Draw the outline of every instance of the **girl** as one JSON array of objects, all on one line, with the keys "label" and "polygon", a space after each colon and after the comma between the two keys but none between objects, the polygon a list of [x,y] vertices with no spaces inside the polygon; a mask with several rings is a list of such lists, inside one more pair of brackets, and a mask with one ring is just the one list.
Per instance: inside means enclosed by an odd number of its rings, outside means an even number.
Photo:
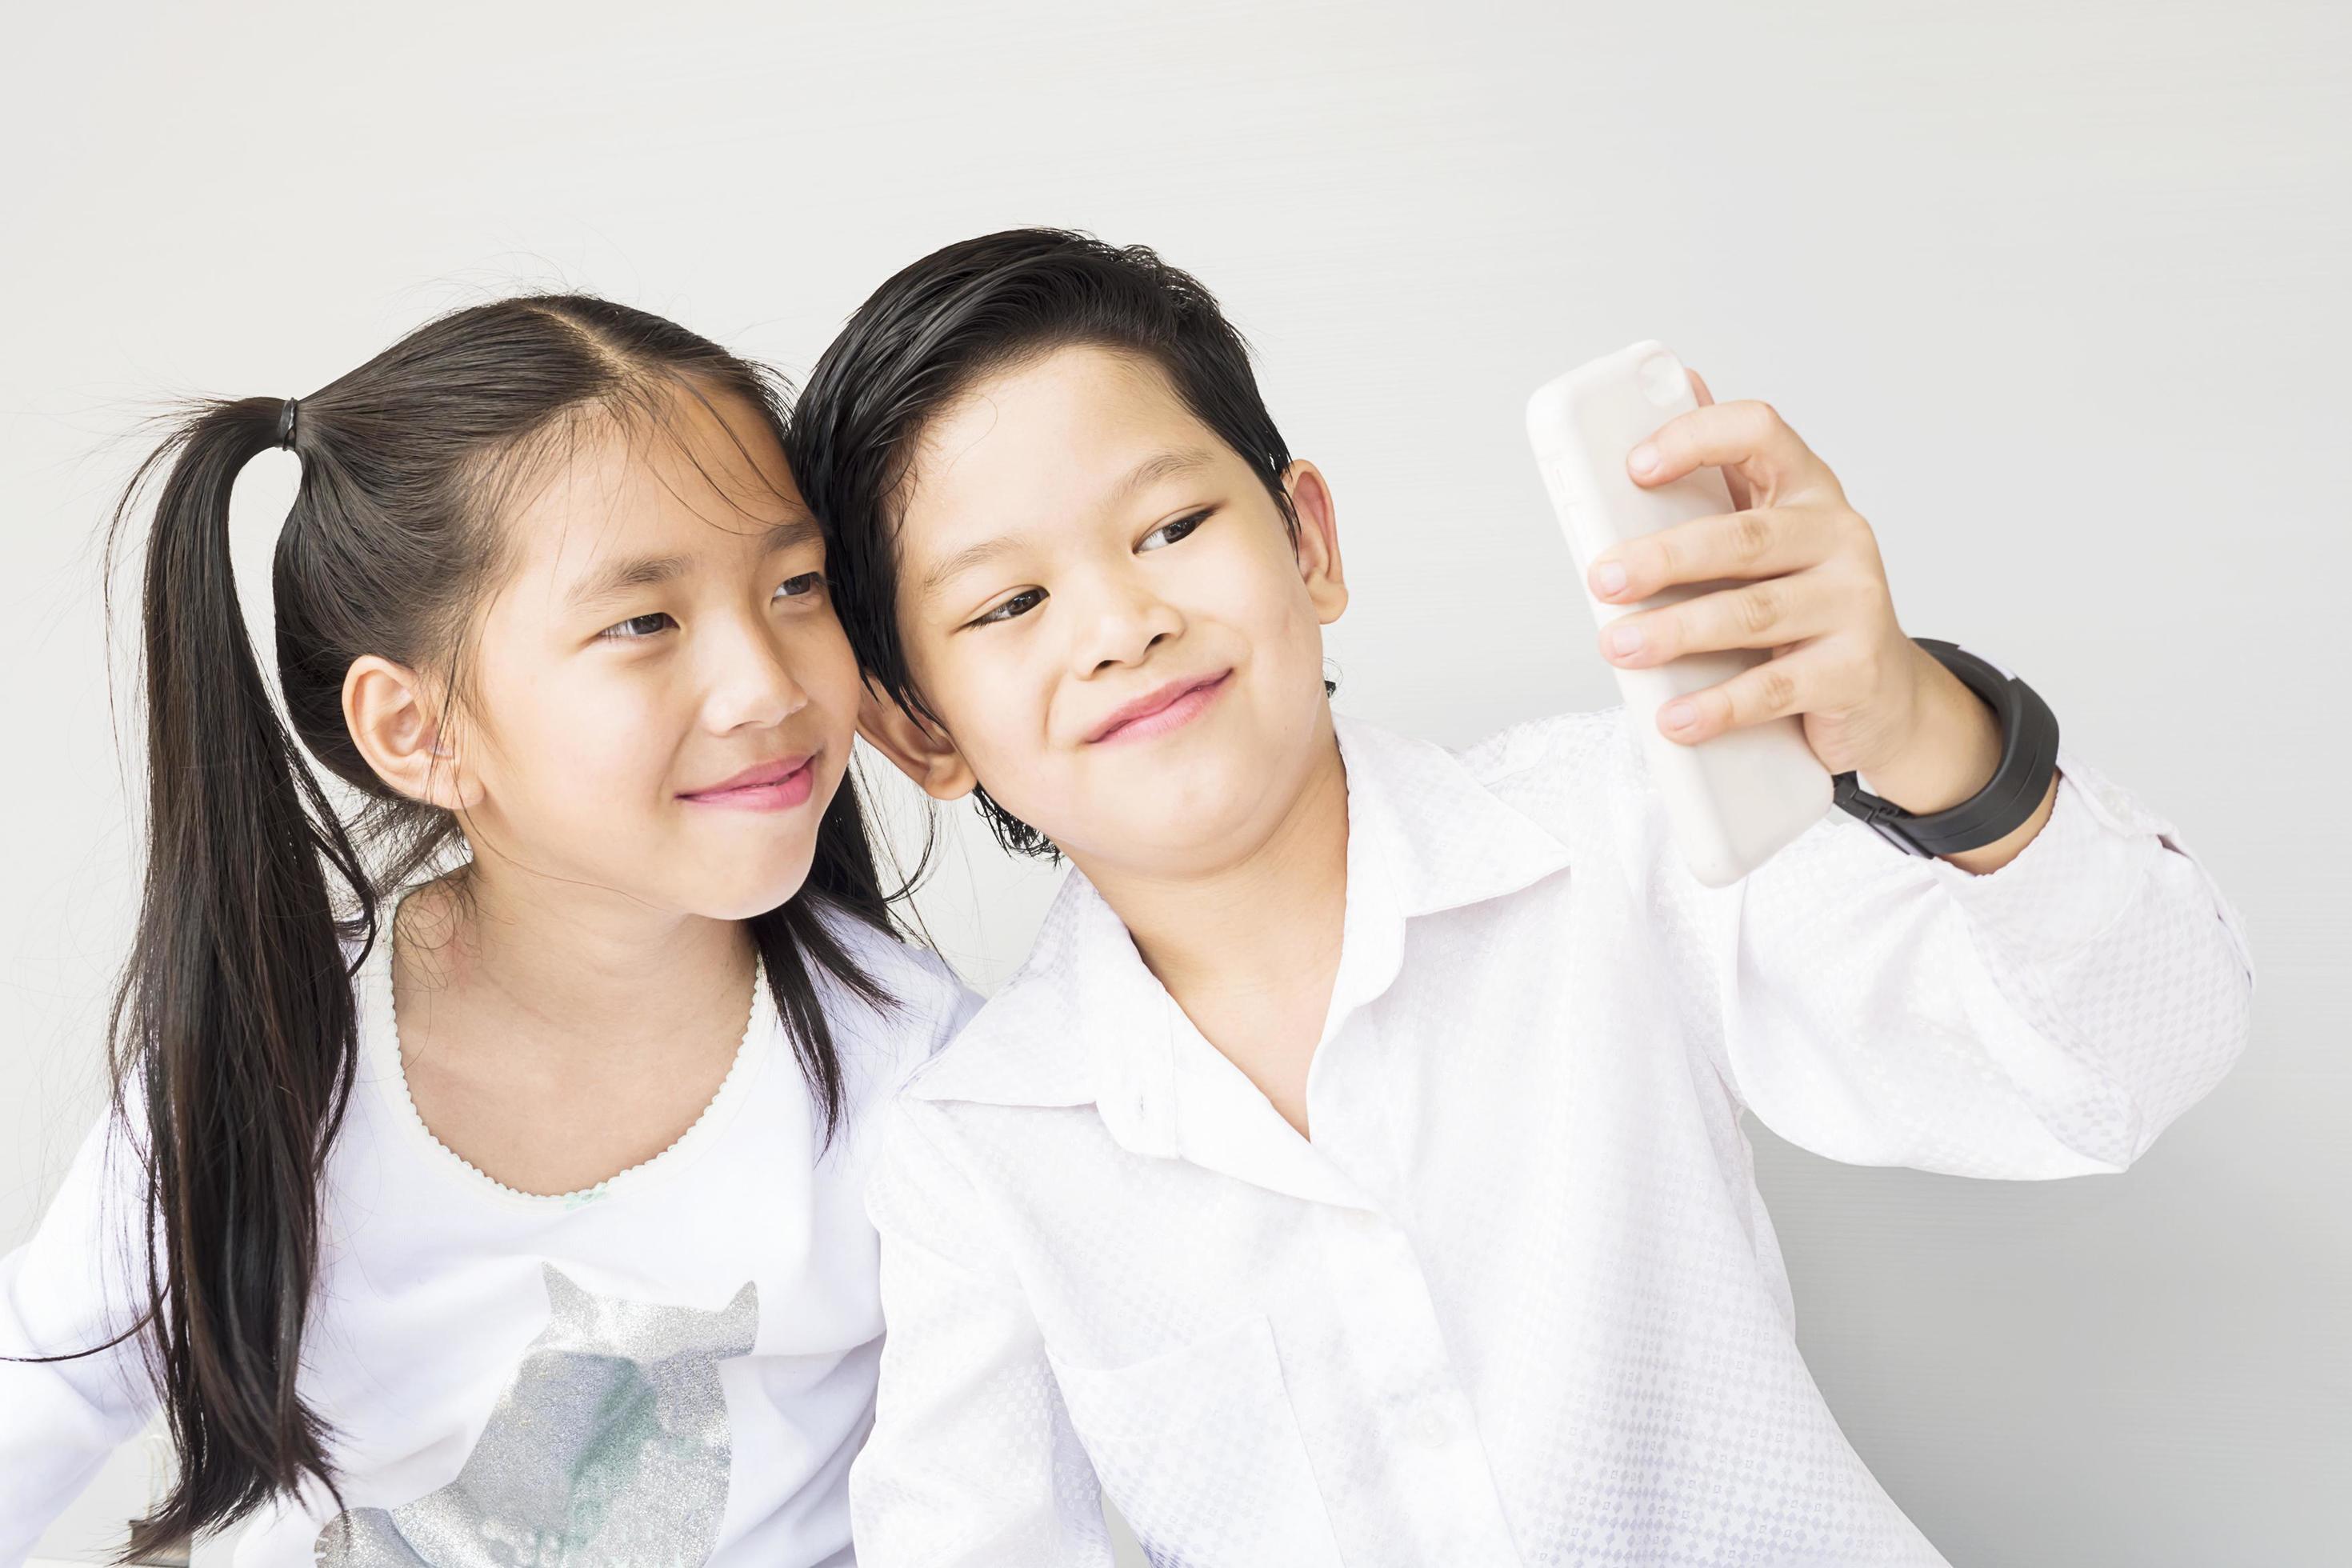
[{"label": "girl", "polygon": [[[0,1272],[0,1563],[17,1563],[110,1451],[162,1408],[180,1460],[172,1490],[130,1537],[134,1557],[252,1515],[240,1564],[849,1563],[845,1469],[868,1422],[879,1337],[874,1238],[860,1211],[868,1108],[948,1034],[966,998],[938,962],[895,940],[847,768],[860,684],[829,599],[824,546],[783,462],[779,395],[755,368],[665,320],[588,298],[515,298],[438,320],[309,398],[209,404],[141,472],[165,465],[142,592],[151,799],[145,894],[114,1025],[115,1119],[89,1138],[38,1233]],[[276,446],[298,454],[302,481],[274,556],[280,721],[239,619],[227,539],[231,487],[245,462]]]}]

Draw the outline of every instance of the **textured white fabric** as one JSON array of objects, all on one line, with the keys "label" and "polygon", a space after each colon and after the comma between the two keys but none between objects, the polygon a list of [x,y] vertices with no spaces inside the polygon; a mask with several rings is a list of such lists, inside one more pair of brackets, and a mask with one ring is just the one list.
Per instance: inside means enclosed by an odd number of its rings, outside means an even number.
[{"label": "textured white fabric", "polygon": [[1349,829],[1345,937],[1333,1004],[1307,1081],[1310,1144],[1188,1024],[1084,878],[1071,875],[1025,967],[901,1097],[872,1189],[888,1324],[877,1429],[852,1471],[852,1509],[866,1568],[1107,1563],[1097,1481],[1160,1563],[1215,1565],[1932,1564],[1941,1562],[1848,1447],[1797,1352],[1789,1286],[1737,1117],[1743,1103],[1786,1138],[1840,1160],[2021,1179],[2120,1170],[2225,1070],[2245,1037],[2252,976],[2234,914],[2164,824],[2069,756],[2053,818],[2018,859],[1986,878],[1903,855],[1851,818],[1832,816],[1740,885],[1709,891],[1681,868],[1618,710],[1518,727],[1459,757],[1342,719]]},{"label": "textured white fabric", "polygon": [[[734,1069],[697,1127],[657,1158],[583,1194],[541,1198],[501,1188],[435,1142],[409,1105],[392,1026],[388,947],[381,942],[357,977],[362,1009],[360,1079],[327,1169],[322,1272],[304,1346],[303,1394],[338,1434],[331,1450],[350,1507],[391,1510],[403,1530],[460,1528],[464,1542],[431,1552],[435,1563],[538,1562],[635,1568],[644,1563],[838,1564],[851,1561],[845,1484],[849,1460],[869,1423],[880,1331],[875,1237],[863,1210],[879,1110],[898,1086],[978,1005],[937,960],[844,920],[835,930],[901,1007],[884,1016],[826,984],[827,1008],[849,1095],[843,1131],[820,1158],[821,1126],[789,1040],[761,984]],[[136,1158],[104,1125],[92,1133],[33,1240],[0,1262],[0,1354],[58,1353],[100,1344],[130,1321],[119,1259],[139,1222]],[[112,1448],[146,1424],[154,1398],[131,1347],[42,1367],[0,1362],[0,1565],[17,1564]],[[725,1310],[756,1293],[757,1326],[747,1355],[715,1338],[703,1346],[725,1395],[717,1475],[661,1408],[618,1409],[627,1360],[663,1322],[724,1324]],[[307,1568],[331,1506],[321,1497],[267,1508],[238,1546],[239,1568]],[[587,1451],[572,1480],[466,1466],[476,1454],[555,1457]],[[670,1541],[650,1554],[636,1537],[666,1529],[636,1488],[667,1476],[664,1516],[694,1522],[698,1542]],[[526,1534],[551,1510],[572,1530],[568,1539]],[[637,1517],[593,1523],[607,1502]],[[562,1423],[605,1422],[589,1440]],[[564,1324],[559,1297],[589,1326]],[[580,1342],[601,1327],[613,1344]]]}]

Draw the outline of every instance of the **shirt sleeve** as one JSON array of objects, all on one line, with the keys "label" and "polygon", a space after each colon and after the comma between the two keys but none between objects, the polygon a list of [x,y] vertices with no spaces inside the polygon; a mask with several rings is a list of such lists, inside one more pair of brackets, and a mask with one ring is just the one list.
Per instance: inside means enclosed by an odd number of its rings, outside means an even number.
[{"label": "shirt sleeve", "polygon": [[123,1222],[144,1204],[143,1185],[135,1152],[107,1119],[88,1135],[34,1237],[0,1262],[0,1359],[90,1353],[59,1361],[0,1360],[0,1564],[18,1564],[31,1553],[44,1531],[94,1478],[110,1453],[145,1426],[157,1404],[136,1337],[123,1337],[138,1320],[127,1285],[142,1267],[136,1226]]},{"label": "shirt sleeve", "polygon": [[875,1427],[851,1471],[850,1498],[859,1563],[869,1568],[1109,1568],[1112,1562],[1098,1484],[1067,1417],[1036,1325],[1016,1279],[997,1261],[1007,1254],[989,1241],[994,1228],[967,1177],[944,1152],[938,1108],[904,1099],[892,1110],[867,1205],[881,1237],[881,1294],[887,1325]]},{"label": "shirt sleeve", "polygon": [[2032,1179],[2123,1170],[2228,1070],[2248,1037],[2253,974],[2240,919],[2172,826],[2064,751],[2053,814],[2011,863],[1988,875],[1906,854],[1844,814],[1833,815],[1733,888],[1708,892],[1676,866],[1654,871],[1706,905],[1693,915],[1721,1003],[1720,1067],[1734,1093],[1779,1135],[1831,1159],[1977,1176]]}]

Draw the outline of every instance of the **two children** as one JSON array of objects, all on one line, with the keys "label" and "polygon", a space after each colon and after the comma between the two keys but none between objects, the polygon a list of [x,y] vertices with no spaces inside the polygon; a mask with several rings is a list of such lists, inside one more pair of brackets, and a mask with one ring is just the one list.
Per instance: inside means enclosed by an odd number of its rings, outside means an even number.
[{"label": "two children", "polygon": [[[824,357],[791,426],[753,369],[665,321],[581,298],[510,300],[436,322],[308,400],[214,405],[170,449],[147,571],[151,876],[118,1027],[119,1125],[93,1134],[36,1240],[0,1264],[1,1563],[20,1557],[106,1451],[163,1406],[183,1468],[140,1548],[255,1514],[244,1563],[849,1563],[891,1564],[1101,1564],[1106,1492],[1163,1563],[1938,1563],[1843,1441],[1797,1353],[1788,1288],[1738,1121],[1741,1109],[1832,1158],[2014,1178],[2121,1169],[2223,1071],[2243,1038],[2251,979],[2232,914],[2167,826],[2070,756],[2013,833],[1943,862],[1905,858],[1856,823],[1827,822],[1736,888],[1709,892],[1682,871],[1617,714],[1529,723],[1458,756],[1331,714],[1320,639],[1348,599],[1331,489],[1286,448],[1212,298],[1150,253],[1029,230],[950,246],[887,282]],[[1594,591],[1634,603],[1677,581],[1756,581],[1629,619],[1628,660],[1736,644],[1784,649],[1755,679],[1696,698],[1677,737],[1801,711],[1817,752],[1916,813],[1969,799],[2000,751],[1990,714],[1900,633],[1870,536],[1825,468],[1767,410],[1731,405],[1661,432],[1644,481],[1722,465],[1749,510],[1594,564]],[[845,765],[859,731],[938,797],[976,796],[1007,844],[1075,863],[1025,969],[925,1068],[971,1005],[935,962],[895,941]],[[275,444],[304,466],[276,564],[282,728],[237,618],[226,524],[236,469]],[[910,1070],[877,1165],[867,1122]]]},{"label": "two children", "polygon": [[[841,616],[877,689],[866,733],[936,797],[976,795],[1009,845],[1062,852],[1075,867],[1025,966],[901,1098],[872,1193],[888,1328],[877,1426],[851,1477],[861,1559],[872,1566],[1105,1563],[1104,1492],[1162,1563],[1235,1564],[1939,1563],[1844,1440],[1799,1356],[1790,1292],[1738,1116],[1835,1159],[2019,1179],[2120,1170],[2225,1070],[2245,1037],[2251,975],[2232,913],[2167,825],[2068,753],[2014,831],[1946,861],[1908,858],[1853,820],[1827,821],[1735,888],[1709,892],[1680,868],[1620,714],[1527,723],[1458,756],[1330,713],[1319,637],[1347,602],[1331,488],[1276,431],[1237,339],[1201,285],[1151,256],[1057,232],[1015,231],[946,247],[887,281],[824,357],[794,414],[792,464],[842,563]],[[1797,711],[1822,759],[1916,815],[1966,802],[1993,775],[2000,741],[1988,709],[1900,633],[1871,536],[1822,463],[1760,405],[1701,407],[1629,458],[1642,483],[1721,465],[1747,509],[1593,563],[1594,592],[1633,604],[1675,582],[1753,581],[1622,621],[1621,660],[1739,645],[1782,650],[1751,675],[1660,714],[1675,739]]]},{"label": "two children", "polygon": [[[109,1452],[162,1408],[179,1454],[176,1487],[131,1540],[134,1556],[250,1515],[240,1564],[847,1563],[846,1468],[868,1424],[881,1328],[864,1192],[870,1113],[969,1008],[939,963],[896,940],[846,770],[861,685],[827,594],[825,546],[782,461],[781,400],[754,368],[667,321],[593,300],[559,296],[488,304],[432,323],[310,397],[208,405],[167,446],[143,587],[151,820],[145,897],[117,1024],[117,1123],[92,1133],[36,1237],[0,1269],[0,1563],[17,1563]],[[283,727],[240,622],[226,531],[237,470],[273,446],[291,448],[303,470],[273,573]]]}]

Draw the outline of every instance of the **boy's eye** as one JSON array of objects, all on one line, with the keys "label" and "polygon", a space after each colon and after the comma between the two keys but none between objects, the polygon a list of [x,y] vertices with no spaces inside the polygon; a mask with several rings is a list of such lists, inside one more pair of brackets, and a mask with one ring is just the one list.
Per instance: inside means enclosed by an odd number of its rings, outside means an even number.
[{"label": "boy's eye", "polygon": [[789,578],[780,584],[773,597],[778,600],[806,598],[822,592],[828,584],[823,572],[809,572]]},{"label": "boy's eye", "polygon": [[610,640],[636,640],[654,636],[676,623],[666,612],[656,612],[632,617],[605,629],[598,634],[599,638]]},{"label": "boy's eye", "polygon": [[1138,545],[1138,552],[1166,547],[1190,535],[1207,521],[1213,509],[1203,510],[1164,524],[1144,536]]},{"label": "boy's eye", "polygon": [[1047,597],[1042,589],[1024,589],[974,620],[971,625],[977,626],[1010,620],[1033,609]]}]

